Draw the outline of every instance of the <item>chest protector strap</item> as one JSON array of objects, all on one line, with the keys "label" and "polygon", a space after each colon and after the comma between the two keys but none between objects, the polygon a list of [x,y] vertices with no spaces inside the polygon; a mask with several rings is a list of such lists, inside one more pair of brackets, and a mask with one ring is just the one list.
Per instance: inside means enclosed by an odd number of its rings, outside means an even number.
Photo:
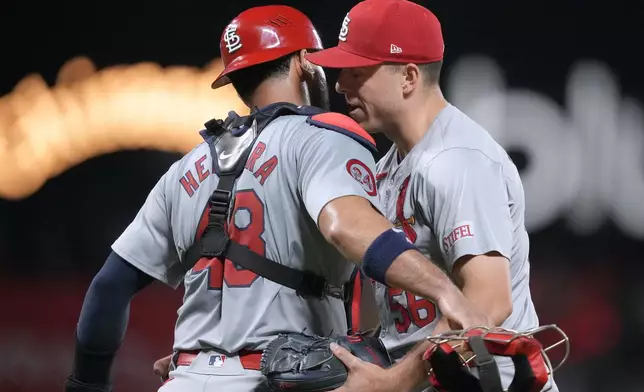
[{"label": "chest protector strap", "polygon": [[[189,271],[202,258],[225,258],[257,275],[294,290],[301,296],[321,298],[328,296],[345,299],[345,287],[330,286],[325,278],[310,271],[302,271],[283,265],[251,251],[248,247],[231,240],[226,229],[226,225],[234,196],[233,191],[236,180],[243,171],[255,140],[263,128],[273,119],[283,114],[303,114],[301,109],[289,104],[277,106],[268,113],[258,112],[246,117],[230,116],[224,121],[211,121],[206,124],[206,131],[202,134],[210,146],[213,163],[213,171],[219,174],[219,182],[208,203],[209,213],[207,226],[203,233],[187,251],[183,259],[184,268]],[[221,155],[234,157],[226,160],[221,159]],[[241,136],[235,135],[244,132]]]}]

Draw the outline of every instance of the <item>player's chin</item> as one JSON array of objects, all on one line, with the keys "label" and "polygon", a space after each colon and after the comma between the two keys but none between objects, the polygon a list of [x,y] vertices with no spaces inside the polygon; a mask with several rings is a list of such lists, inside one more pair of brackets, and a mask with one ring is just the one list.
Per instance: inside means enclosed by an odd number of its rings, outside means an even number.
[{"label": "player's chin", "polygon": [[370,125],[369,118],[363,109],[357,107],[353,107],[348,111],[348,115],[361,126],[361,127],[369,132],[372,132],[373,127]]}]

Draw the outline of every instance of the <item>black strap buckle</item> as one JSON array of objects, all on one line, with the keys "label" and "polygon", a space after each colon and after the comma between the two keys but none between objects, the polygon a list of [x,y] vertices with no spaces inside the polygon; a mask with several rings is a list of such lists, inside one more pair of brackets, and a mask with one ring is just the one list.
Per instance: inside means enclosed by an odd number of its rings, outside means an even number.
[{"label": "black strap buckle", "polygon": [[297,291],[300,296],[307,297],[314,297],[320,299],[324,297],[326,293],[327,283],[326,279],[310,271],[302,271],[302,280]]},{"label": "black strap buckle", "polygon": [[230,239],[224,227],[228,213],[232,192],[224,189],[216,189],[210,197],[210,213],[208,225],[201,238],[201,256],[211,258],[224,256],[230,244]]},{"label": "black strap buckle", "polygon": [[222,189],[216,189],[213,193],[210,198],[210,216],[219,220],[224,221],[226,218],[229,209],[232,192],[230,191]]},{"label": "black strap buckle", "polygon": [[326,295],[335,298],[339,299],[343,301],[347,298],[346,293],[346,286],[344,285],[338,286],[340,287],[328,285],[326,287]]},{"label": "black strap buckle", "polygon": [[231,240],[221,224],[216,222],[212,222],[209,224],[210,228],[204,234],[201,239],[200,246],[201,244],[201,257],[206,257],[211,258],[224,256],[228,249]]},{"label": "black strap buckle", "polygon": [[310,271],[302,271],[302,280],[297,291],[298,295],[305,297],[312,297],[320,299],[328,296],[344,300],[345,296],[345,289],[344,285],[339,287],[329,285],[326,279]]}]

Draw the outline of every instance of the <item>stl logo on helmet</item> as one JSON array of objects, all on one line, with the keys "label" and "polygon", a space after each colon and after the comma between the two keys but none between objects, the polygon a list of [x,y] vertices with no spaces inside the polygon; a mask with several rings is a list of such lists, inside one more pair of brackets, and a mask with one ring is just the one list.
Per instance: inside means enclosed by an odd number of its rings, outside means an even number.
[{"label": "stl logo on helmet", "polygon": [[348,25],[350,21],[349,14],[347,13],[342,23],[341,32],[340,30],[339,40],[344,41],[346,41],[347,36],[349,31],[349,29]]},{"label": "stl logo on helmet", "polygon": [[236,25],[229,25],[226,29],[224,35],[224,40],[229,54],[231,54],[242,47],[241,39],[239,35],[236,33],[237,27]]}]

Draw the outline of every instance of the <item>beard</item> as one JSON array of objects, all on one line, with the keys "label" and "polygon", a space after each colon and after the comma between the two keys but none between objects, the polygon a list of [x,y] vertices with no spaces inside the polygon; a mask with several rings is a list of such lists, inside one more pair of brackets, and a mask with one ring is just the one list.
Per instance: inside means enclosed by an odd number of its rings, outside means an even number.
[{"label": "beard", "polygon": [[315,77],[313,78],[307,83],[308,87],[309,98],[312,106],[318,107],[328,111],[330,110],[330,103],[329,90],[325,75],[322,71],[318,71],[320,72],[315,72]]}]

